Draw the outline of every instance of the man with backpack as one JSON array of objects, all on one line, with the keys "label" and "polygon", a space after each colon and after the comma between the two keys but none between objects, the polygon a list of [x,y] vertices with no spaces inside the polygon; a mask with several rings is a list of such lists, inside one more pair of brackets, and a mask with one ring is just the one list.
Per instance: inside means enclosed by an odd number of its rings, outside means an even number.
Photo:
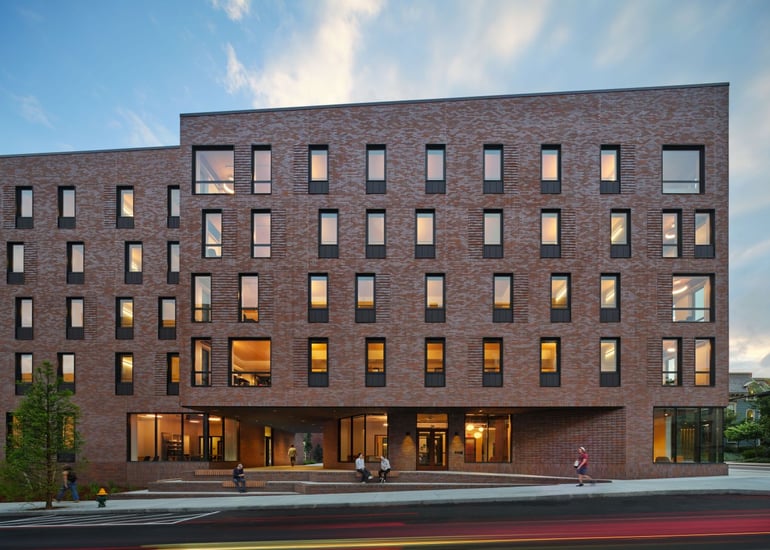
[{"label": "man with backpack", "polygon": [[65,466],[62,473],[62,485],[54,500],[58,502],[62,500],[66,491],[70,490],[73,502],[79,502],[79,495],[77,489],[77,475],[71,466]]}]

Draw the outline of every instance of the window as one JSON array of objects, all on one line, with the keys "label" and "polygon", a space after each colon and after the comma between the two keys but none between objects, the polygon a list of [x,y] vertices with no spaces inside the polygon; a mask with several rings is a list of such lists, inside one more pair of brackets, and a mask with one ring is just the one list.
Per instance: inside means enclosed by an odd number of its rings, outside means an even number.
[{"label": "window", "polygon": [[208,258],[222,258],[222,211],[207,211],[203,210],[203,257]]},{"label": "window", "polygon": [[662,193],[667,194],[698,194],[703,192],[703,147],[679,146],[664,146],[662,152]]},{"label": "window", "polygon": [[142,243],[136,242],[127,242],[125,246],[125,284],[142,284],[142,270],[143,250]]},{"label": "window", "polygon": [[713,238],[714,230],[714,211],[695,211],[695,258],[715,258],[715,250]]},{"label": "window", "polygon": [[133,339],[134,335],[134,303],[133,298],[123,297],[118,297],[116,300],[116,339],[124,340],[125,339]]},{"label": "window", "polygon": [[445,163],[445,155],[446,153],[444,145],[426,145],[426,186],[425,191],[428,195],[437,193],[442,194],[446,192]]},{"label": "window", "polygon": [[359,415],[341,418],[338,425],[339,440],[338,455],[339,461],[353,463],[358,453],[361,452],[369,460],[379,460],[379,456],[388,456],[388,450],[387,437],[378,434],[388,434],[388,417],[384,414],[372,414],[368,415]]},{"label": "window", "polygon": [[15,358],[15,367],[16,395],[25,395],[29,389],[33,381],[33,353],[16,353]]},{"label": "window", "polygon": [[313,323],[327,323],[329,314],[328,307],[328,274],[311,274],[309,277],[309,301],[308,322]]},{"label": "window", "polygon": [[240,310],[240,322],[259,322],[259,276],[256,274],[250,274],[246,275],[242,274],[240,277],[240,290],[239,294]]},{"label": "window", "polygon": [[179,186],[169,186],[167,192],[167,228],[180,228],[181,202],[180,190]]},{"label": "window", "polygon": [[270,194],[272,191],[272,154],[270,145],[253,146],[252,159],[253,164],[252,183],[252,194]]},{"label": "window", "polygon": [[158,301],[159,315],[158,338],[162,340],[172,340],[176,339],[176,299],[173,297],[161,297]]},{"label": "window", "polygon": [[723,444],[723,407],[699,407],[695,408],[671,407],[654,407],[653,412],[653,454],[651,458],[656,464],[683,463],[720,463],[724,461]]},{"label": "window", "polygon": [[485,387],[502,387],[503,383],[502,359],[503,347],[503,341],[499,338],[484,338],[483,343],[483,372],[482,385]]},{"label": "window", "polygon": [[384,194],[386,191],[386,149],[385,145],[367,145],[366,152],[367,156],[366,171],[367,169],[366,180],[366,190],[367,194]]},{"label": "window", "polygon": [[319,239],[319,258],[336,258],[339,256],[338,243],[338,210],[321,210],[319,213],[319,227],[318,231]]},{"label": "window", "polygon": [[167,395],[179,395],[179,387],[181,371],[180,370],[180,357],[179,353],[167,353]]},{"label": "window", "polygon": [[556,194],[561,193],[561,147],[558,145],[543,145],[541,148],[541,193],[550,194]]},{"label": "window", "polygon": [[133,395],[134,373],[133,353],[116,353],[115,376],[115,395]]},{"label": "window", "polygon": [[257,258],[271,258],[271,212],[268,210],[256,210],[252,212],[252,257]]},{"label": "window", "polygon": [[67,284],[84,284],[84,243],[80,242],[67,242]]},{"label": "window", "polygon": [[195,338],[192,341],[193,353],[192,386],[211,386],[211,340],[207,338]]},{"label": "window", "polygon": [[541,212],[541,239],[540,254],[541,258],[561,258],[561,245],[560,210],[545,210]]},{"label": "window", "polygon": [[75,393],[75,353],[57,353],[58,359],[57,376],[60,381],[59,386],[59,390],[68,390]]},{"label": "window", "polygon": [[513,322],[513,274],[495,274],[493,278],[493,322]]},{"label": "window", "polygon": [[510,450],[511,446],[511,423],[509,415],[497,415],[467,414],[465,418],[464,453],[465,463],[492,463],[511,462]]},{"label": "window", "polygon": [[33,329],[33,298],[16,298],[15,304],[16,304],[15,314],[16,318],[15,325],[15,338],[18,340],[32,340],[34,336]]},{"label": "window", "polygon": [[7,271],[7,284],[24,284],[25,280],[25,247],[24,243],[14,242],[9,242],[7,248],[7,256],[8,260]]},{"label": "window", "polygon": [[67,307],[66,339],[84,339],[84,299],[81,297],[72,297],[66,299]]},{"label": "window", "polygon": [[620,322],[620,276],[617,274],[602,274],[600,280],[600,322],[606,323],[609,322]]},{"label": "window", "polygon": [[611,258],[627,258],[631,257],[630,230],[630,212],[626,210],[613,210],[611,213],[610,241],[611,247]]},{"label": "window", "polygon": [[712,276],[694,275],[673,275],[672,280],[672,295],[673,305],[672,310],[674,322],[712,322]]},{"label": "window", "polygon": [[715,382],[714,377],[714,366],[713,343],[713,339],[709,338],[695,338],[695,386],[713,386]]},{"label": "window", "polygon": [[602,145],[600,153],[600,193],[605,194],[615,194],[620,193],[620,147],[615,145]]},{"label": "window", "polygon": [[551,277],[551,322],[571,322],[570,275],[567,274],[553,274]]},{"label": "window", "polygon": [[681,256],[681,237],[680,233],[681,221],[681,211],[664,211],[662,215],[662,225],[661,229],[662,241],[662,256],[665,258],[677,258]]},{"label": "window", "polygon": [[194,149],[195,166],[194,171],[194,194],[234,194],[234,152],[232,148],[221,148]]},{"label": "window", "polygon": [[33,191],[31,187],[16,187],[16,229],[29,229],[33,228]]},{"label": "window", "polygon": [[58,227],[62,229],[70,229],[75,228],[76,224],[75,195],[75,187],[58,187]]},{"label": "window", "polygon": [[355,321],[359,323],[371,323],[376,322],[375,283],[375,274],[356,274],[356,294],[355,298],[356,302],[355,317]]},{"label": "window", "polygon": [[230,360],[231,386],[258,386],[267,387],[271,385],[271,340],[267,338],[245,339],[232,338],[230,342]]},{"label": "window", "polygon": [[484,178],[483,185],[483,192],[486,194],[499,194],[503,193],[503,145],[485,145],[483,151],[483,174]]},{"label": "window", "polygon": [[620,386],[620,341],[616,338],[602,338],[600,341],[600,386],[605,387],[615,387]]},{"label": "window", "polygon": [[368,210],[366,216],[366,258],[386,258],[385,221],[385,210]]},{"label": "window", "polygon": [[324,145],[312,145],[309,149],[309,187],[308,192],[311,194],[328,194],[329,190],[328,155],[328,146]]},{"label": "window", "polygon": [[308,387],[328,387],[329,383],[329,360],[328,339],[323,338],[319,339],[312,338],[309,340],[308,383]]},{"label": "window", "polygon": [[134,191],[133,187],[117,187],[117,228],[134,228]]},{"label": "window", "polygon": [[560,340],[556,338],[543,338],[540,342],[540,387],[560,387]]},{"label": "window", "polygon": [[179,284],[180,262],[180,244],[176,241],[169,241],[167,244],[167,284]]},{"label": "window", "polygon": [[212,305],[212,296],[211,275],[205,274],[197,274],[193,276],[193,322],[200,323],[208,323],[212,321],[211,315]]},{"label": "window", "polygon": [[503,235],[503,212],[500,210],[484,210],[484,235],[483,258],[503,258],[503,245],[502,241]]},{"label": "window", "polygon": [[442,338],[427,338],[425,341],[425,387],[444,387],[446,382],[445,377],[445,340]]},{"label": "window", "polygon": [[680,339],[670,338],[662,340],[662,386],[676,386],[681,385],[680,362]]},{"label": "window", "polygon": [[444,274],[427,274],[425,278],[425,323],[442,323],[446,321],[445,301]]},{"label": "window", "polygon": [[433,210],[418,210],[416,213],[416,239],[415,258],[435,258],[435,214]]},{"label": "window", "polygon": [[366,368],[365,385],[368,387],[384,387],[386,384],[385,348],[386,342],[384,338],[366,338],[366,345],[365,356]]}]

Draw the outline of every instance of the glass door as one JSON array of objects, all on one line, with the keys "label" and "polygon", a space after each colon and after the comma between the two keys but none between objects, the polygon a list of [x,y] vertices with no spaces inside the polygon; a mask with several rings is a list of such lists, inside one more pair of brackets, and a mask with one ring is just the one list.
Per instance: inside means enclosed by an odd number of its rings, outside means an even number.
[{"label": "glass door", "polygon": [[427,430],[418,430],[418,460],[417,469],[434,470],[442,470],[447,468],[446,454],[447,452],[447,431],[440,429],[431,429]]}]

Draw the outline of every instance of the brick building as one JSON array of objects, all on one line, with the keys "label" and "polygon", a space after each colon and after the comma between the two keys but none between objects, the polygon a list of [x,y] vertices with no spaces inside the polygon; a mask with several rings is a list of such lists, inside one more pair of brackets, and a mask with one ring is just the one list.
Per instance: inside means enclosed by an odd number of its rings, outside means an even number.
[{"label": "brick building", "polygon": [[30,381],[33,365],[51,361],[83,410],[84,455],[104,479],[137,484],[210,463],[255,466],[288,463],[286,450],[297,434],[323,432],[324,467],[349,469],[356,454],[388,454],[396,468],[571,475],[576,447],[587,446],[596,476],[624,478],[722,474],[722,414],[728,397],[728,84],[375,103],[182,115],[179,147],[2,156],[2,230],[7,277],[2,286],[2,401],[8,420]]}]

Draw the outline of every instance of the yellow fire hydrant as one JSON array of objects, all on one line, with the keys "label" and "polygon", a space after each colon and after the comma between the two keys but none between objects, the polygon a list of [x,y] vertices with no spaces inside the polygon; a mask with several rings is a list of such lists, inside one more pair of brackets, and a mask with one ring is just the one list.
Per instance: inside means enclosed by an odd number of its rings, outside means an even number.
[{"label": "yellow fire hydrant", "polygon": [[96,495],[96,499],[98,503],[98,507],[106,507],[106,502],[108,494],[106,490],[104,488],[100,488],[100,489]]}]

